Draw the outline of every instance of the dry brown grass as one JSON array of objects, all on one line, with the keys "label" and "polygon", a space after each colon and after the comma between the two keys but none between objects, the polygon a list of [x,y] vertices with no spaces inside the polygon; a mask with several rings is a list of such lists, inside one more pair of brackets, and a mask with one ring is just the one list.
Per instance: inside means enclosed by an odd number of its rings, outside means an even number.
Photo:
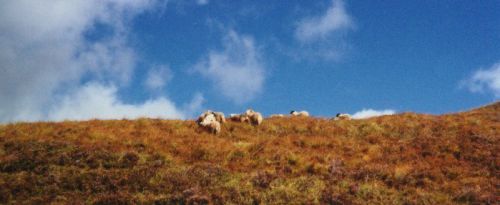
[{"label": "dry brown grass", "polygon": [[340,121],[312,118],[274,118],[265,120],[261,126],[255,127],[247,124],[230,122],[224,125],[220,135],[211,135],[198,128],[193,121],[162,120],[154,119],[119,120],[49,123],[20,123],[0,125],[0,203],[13,204],[25,203],[88,204],[248,204],[493,204],[498,202],[500,134],[500,102],[467,112],[438,116],[407,113],[364,120]]}]

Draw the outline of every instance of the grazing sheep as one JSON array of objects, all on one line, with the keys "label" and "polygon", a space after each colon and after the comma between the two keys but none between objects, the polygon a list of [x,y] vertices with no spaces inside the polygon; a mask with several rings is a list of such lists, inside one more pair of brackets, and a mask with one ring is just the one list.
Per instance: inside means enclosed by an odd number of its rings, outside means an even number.
[{"label": "grazing sheep", "polygon": [[335,116],[334,120],[351,120],[352,118],[349,114],[345,113],[337,113],[336,118]]},{"label": "grazing sheep", "polygon": [[260,125],[263,121],[263,117],[261,113],[260,112],[256,112],[251,109],[248,109],[245,113],[245,114],[249,119],[250,123],[253,125]]},{"label": "grazing sheep", "polygon": [[240,114],[236,114],[232,113],[229,115],[229,119],[233,121],[239,121],[239,120],[241,116]]},{"label": "grazing sheep", "polygon": [[279,118],[286,117],[282,114],[273,114],[268,117],[270,118]]},{"label": "grazing sheep", "polygon": [[216,112],[209,110],[207,110],[200,115],[196,121],[198,125],[207,129],[211,132],[215,134],[219,133],[221,129],[221,124],[223,124],[226,122],[224,114],[221,112]]},{"label": "grazing sheep", "polygon": [[230,118],[232,121],[241,122],[248,122],[252,124],[253,125],[258,125],[262,124],[263,120],[263,118],[262,114],[251,109],[247,109],[244,113],[240,114],[232,114],[231,113]]},{"label": "grazing sheep", "polygon": [[249,119],[247,115],[245,114],[230,114],[230,120],[237,122],[249,122]]},{"label": "grazing sheep", "polygon": [[246,115],[250,115],[256,112],[252,109],[247,109],[244,114]]},{"label": "grazing sheep", "polygon": [[224,113],[220,112],[212,112],[215,116],[217,121],[221,123],[222,124],[226,123],[226,121]]},{"label": "grazing sheep", "polygon": [[293,116],[309,117],[310,116],[308,112],[306,111],[295,111],[293,110],[289,113]]},{"label": "grazing sheep", "polygon": [[220,112],[210,111],[212,110],[208,110],[204,112],[198,117],[198,118],[196,122],[198,123],[200,122],[209,115],[214,115],[214,116],[219,123],[224,124],[226,121],[224,113]]},{"label": "grazing sheep", "polygon": [[209,113],[205,115],[200,119],[201,118],[197,119],[200,121],[197,121],[199,126],[203,127],[209,131],[214,134],[216,134],[220,133],[221,129],[221,123],[216,119],[216,115],[213,114],[213,113]]},{"label": "grazing sheep", "polygon": [[196,123],[198,123],[198,124],[205,119],[208,115],[212,113],[212,111],[210,110],[208,110],[204,112],[197,118]]}]

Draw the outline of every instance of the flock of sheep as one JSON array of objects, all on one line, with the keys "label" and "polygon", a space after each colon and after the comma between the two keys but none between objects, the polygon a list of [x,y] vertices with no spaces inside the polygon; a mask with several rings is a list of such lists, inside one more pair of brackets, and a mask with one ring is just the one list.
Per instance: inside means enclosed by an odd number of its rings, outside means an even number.
[{"label": "flock of sheep", "polygon": [[[220,133],[222,124],[226,123],[226,119],[224,113],[215,111],[207,110],[200,115],[196,121],[199,126],[206,129],[211,133],[216,134]],[[261,113],[255,111],[251,109],[247,109],[244,113],[238,114],[230,114],[229,119],[236,122],[249,123],[255,126],[261,125],[264,119]],[[292,110],[290,113],[291,116],[302,117],[310,117],[309,113],[306,111],[296,111]],[[338,113],[334,119],[335,120],[351,120],[351,115],[343,113]],[[285,117],[285,114],[274,114],[269,117]]]}]

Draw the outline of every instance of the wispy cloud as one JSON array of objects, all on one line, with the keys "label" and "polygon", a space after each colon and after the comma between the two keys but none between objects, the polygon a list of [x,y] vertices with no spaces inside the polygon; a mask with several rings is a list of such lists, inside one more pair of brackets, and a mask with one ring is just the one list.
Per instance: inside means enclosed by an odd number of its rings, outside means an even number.
[{"label": "wispy cloud", "polygon": [[[130,20],[139,14],[154,9],[159,2],[154,0],[137,0],[133,1],[105,0],[43,1],[17,0],[3,2],[0,8],[0,65],[0,122],[17,121],[26,121],[69,118],[75,119],[102,117],[134,116],[156,114],[150,110],[154,108],[161,111],[163,117],[182,117],[184,113],[166,98],[159,98],[140,105],[129,105],[119,100],[115,92],[128,83],[137,64],[138,56],[133,48],[127,43],[130,31],[128,27]],[[97,25],[106,26],[111,32],[102,38],[88,38]],[[84,77],[90,84],[81,86]],[[82,111],[72,116],[67,113]],[[130,113],[125,113],[124,109],[130,109]],[[92,111],[93,106],[102,106],[96,107],[96,111]]]},{"label": "wispy cloud", "polygon": [[191,117],[197,115],[200,110],[201,110],[204,103],[206,101],[202,93],[197,92],[199,93],[195,93],[190,103],[186,104],[182,107],[182,111],[184,114],[184,116]]},{"label": "wispy cloud", "polygon": [[347,34],[356,27],[352,18],[346,9],[345,4],[342,0],[332,0],[329,7],[318,15],[304,17],[297,20],[294,29],[294,35],[296,42],[292,44],[291,48],[285,49],[285,53],[287,54],[296,60],[303,60],[316,61],[320,60],[331,61],[337,61],[341,59],[352,50],[352,46],[348,41]]},{"label": "wispy cloud", "polygon": [[474,93],[478,93],[491,92],[496,98],[500,98],[500,62],[499,62],[486,69],[479,69],[475,71],[471,78],[463,82],[462,85],[465,85],[470,91]]},{"label": "wispy cloud", "polygon": [[252,37],[239,34],[231,29],[223,39],[223,50],[212,50],[201,60],[195,66],[195,70],[213,82],[214,86],[222,95],[239,104],[247,102],[255,98],[263,89],[265,78],[265,68],[258,50]]},{"label": "wispy cloud", "polygon": [[166,86],[168,82],[172,80],[173,76],[173,73],[171,69],[166,65],[155,65],[148,71],[146,79],[144,83],[148,89],[155,90],[162,89]]},{"label": "wispy cloud", "polygon": [[196,3],[199,5],[207,5],[209,2],[209,0],[196,0]]},{"label": "wispy cloud", "polygon": [[353,28],[354,24],[351,18],[347,12],[345,8],[343,0],[333,0],[331,5],[325,13],[319,16],[307,17],[298,21],[297,27],[295,31],[295,35],[298,40],[305,42],[320,40],[324,40],[336,32],[345,30]]},{"label": "wispy cloud", "polygon": [[368,109],[364,109],[362,110],[357,112],[352,115],[353,118],[356,119],[362,119],[374,117],[386,115],[392,115],[396,113],[396,111],[391,109],[380,110]]}]

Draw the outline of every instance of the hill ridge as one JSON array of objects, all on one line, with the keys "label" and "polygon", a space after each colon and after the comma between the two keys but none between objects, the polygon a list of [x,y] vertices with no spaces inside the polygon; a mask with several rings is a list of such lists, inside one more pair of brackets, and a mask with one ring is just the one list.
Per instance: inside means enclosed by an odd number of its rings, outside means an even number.
[{"label": "hill ridge", "polygon": [[317,118],[267,118],[262,125],[255,127],[247,124],[232,122],[223,125],[223,132],[218,135],[212,135],[198,128],[194,121],[150,119],[14,123],[0,126],[0,203],[45,203],[136,204],[284,204],[288,203],[317,204],[469,204],[477,203],[492,204],[496,201],[496,187],[500,182],[498,172],[500,164],[499,157],[500,120],[497,111],[500,106],[499,102],[467,112],[435,116],[422,114],[406,113],[360,120],[339,121]]}]

